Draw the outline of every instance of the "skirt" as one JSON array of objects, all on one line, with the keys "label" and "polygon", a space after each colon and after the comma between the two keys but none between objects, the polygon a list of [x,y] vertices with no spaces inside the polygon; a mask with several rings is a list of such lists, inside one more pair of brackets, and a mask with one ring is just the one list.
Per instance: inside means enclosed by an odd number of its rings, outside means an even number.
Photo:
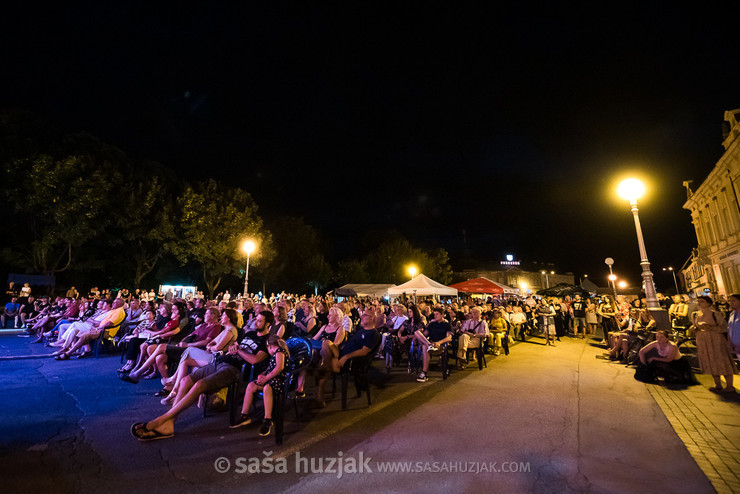
[{"label": "skirt", "polygon": [[697,331],[696,338],[697,354],[701,371],[703,374],[720,375],[733,375],[735,370],[728,346],[726,334],[707,331]]}]

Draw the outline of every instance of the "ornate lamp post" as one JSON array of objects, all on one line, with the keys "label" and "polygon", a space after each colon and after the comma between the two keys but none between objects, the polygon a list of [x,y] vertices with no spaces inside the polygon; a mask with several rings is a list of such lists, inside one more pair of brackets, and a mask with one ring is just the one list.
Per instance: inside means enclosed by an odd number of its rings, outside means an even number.
[{"label": "ornate lamp post", "polygon": [[630,178],[621,182],[618,188],[618,194],[623,198],[629,201],[631,206],[631,210],[633,214],[638,242],[638,246],[641,258],[642,274],[647,302],[647,306],[653,315],[659,328],[665,330],[668,326],[667,314],[659,314],[667,312],[660,308],[653,281],[653,273],[651,272],[638,213],[637,200],[645,193],[645,187],[642,182],[634,178]]}]

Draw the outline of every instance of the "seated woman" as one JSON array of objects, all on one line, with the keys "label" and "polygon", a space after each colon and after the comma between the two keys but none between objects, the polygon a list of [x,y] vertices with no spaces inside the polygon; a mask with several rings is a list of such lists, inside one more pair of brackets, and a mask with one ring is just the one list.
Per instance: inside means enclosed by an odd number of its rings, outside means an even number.
[{"label": "seated woman", "polygon": [[[227,348],[233,342],[237,341],[238,333],[236,326],[238,319],[238,312],[233,309],[225,309],[218,325],[218,308],[209,308],[205,315],[206,320],[205,324],[216,328],[216,336],[208,339],[208,343],[201,347],[193,345],[183,349],[175,375],[169,379],[163,379],[164,388],[156,396],[163,396],[167,391],[167,396],[161,401],[164,405],[172,402],[178,394],[180,381],[190,373],[191,369],[205,366],[213,362],[215,355]],[[159,359],[165,359],[164,368],[166,373],[166,361],[167,355],[158,355],[157,366],[161,365]]]},{"label": "seated woman", "polygon": [[690,364],[681,354],[677,345],[668,339],[667,331],[659,329],[656,333],[656,340],[643,347],[639,352],[639,358],[642,366],[648,366],[647,370],[638,370],[638,373],[645,372],[651,377],[663,377],[668,382],[689,384],[695,382]]},{"label": "seated woman", "polygon": [[154,311],[150,309],[146,309],[141,316],[141,320],[132,331],[132,332],[124,338],[127,342],[126,353],[125,357],[126,361],[123,367],[119,368],[117,372],[129,372],[134,366],[138,354],[139,354],[141,345],[151,337],[151,332],[156,328]]},{"label": "seated woman", "polygon": [[[180,334],[181,330],[181,319],[180,306],[177,304],[172,304],[169,309],[169,319],[161,330],[152,332],[150,338],[141,345],[139,364],[128,374],[119,375],[120,378],[126,382],[137,383],[141,377],[149,374],[155,374],[154,365],[156,360],[152,355],[159,345],[166,344],[170,338]],[[167,312],[167,306],[162,303],[161,311],[164,306],[163,312]]]},{"label": "seated woman", "polygon": [[273,309],[273,314],[275,318],[275,323],[271,326],[270,333],[271,335],[274,334],[281,338],[286,339],[290,337],[291,331],[288,330],[288,319],[287,312],[284,306],[276,305]]},{"label": "seated woman", "polygon": [[407,319],[407,309],[401,304],[393,306],[393,317],[389,320],[386,332],[382,334],[381,344],[379,350],[381,357],[385,356],[386,369],[389,374],[393,361],[393,356],[396,346],[398,332]]},{"label": "seated woman", "polygon": [[254,380],[248,384],[243,403],[241,415],[238,421],[230,427],[235,428],[246,426],[252,422],[248,414],[256,392],[263,391],[264,417],[259,433],[261,437],[269,435],[272,429],[272,417],[274,397],[282,395],[285,382],[286,366],[287,360],[291,357],[285,341],[273,334],[268,340],[267,346],[270,357],[267,369]]},{"label": "seated woman", "polygon": [[488,321],[489,332],[487,337],[489,345],[493,348],[493,355],[500,355],[501,350],[503,349],[502,338],[507,337],[508,327],[508,323],[503,317],[500,309],[495,309],[489,323]]},{"label": "seated woman", "polygon": [[415,351],[412,351],[412,344],[417,331],[423,331],[425,326],[424,320],[417,306],[412,304],[409,308],[408,313],[408,318],[398,333],[398,351],[402,354],[408,353],[408,373],[411,373],[413,368],[418,368],[421,364],[421,345],[416,345]]},{"label": "seated woman", "polygon": [[[329,323],[321,328],[313,337],[310,341],[313,350],[313,354],[319,354],[321,350],[324,340],[328,340],[338,347],[345,341],[346,335],[343,323],[344,319],[344,315],[340,308],[336,307],[332,307],[328,312]],[[305,395],[304,390],[304,385],[306,372],[304,368],[299,375],[297,380],[296,395],[300,397]]]},{"label": "seated woman", "polygon": [[304,316],[301,321],[296,321],[295,325],[301,332],[305,332],[309,336],[313,337],[318,329],[317,324],[317,319],[315,314],[315,310],[312,304],[306,303],[305,305]]}]

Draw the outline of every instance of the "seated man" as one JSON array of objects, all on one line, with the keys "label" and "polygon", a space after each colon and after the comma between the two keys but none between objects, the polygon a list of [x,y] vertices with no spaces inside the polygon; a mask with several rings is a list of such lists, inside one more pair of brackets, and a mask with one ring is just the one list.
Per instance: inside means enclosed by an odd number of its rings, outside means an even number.
[{"label": "seated man", "polygon": [[425,382],[428,380],[427,375],[431,355],[439,355],[446,350],[442,346],[452,340],[452,329],[450,323],[444,320],[444,310],[440,307],[434,307],[432,312],[434,320],[427,325],[425,331],[417,330],[415,336],[416,340],[422,347],[422,370],[417,379],[418,382]]},{"label": "seated man", "polygon": [[460,335],[458,341],[458,350],[457,354],[458,364],[458,368],[463,369],[467,364],[467,348],[477,348],[481,347],[483,339],[488,337],[489,331],[486,321],[481,318],[481,312],[479,308],[475,306],[470,309],[470,318],[463,322]]},{"label": "seated man", "polygon": [[6,320],[14,321],[14,328],[18,328],[19,324],[19,317],[20,305],[18,302],[18,298],[14,296],[5,306],[4,313],[0,317],[2,328],[6,328]]},{"label": "seated man", "polygon": [[[60,351],[54,353],[57,360],[68,360],[70,355],[97,338],[102,336],[103,332],[110,328],[118,327],[125,317],[125,312],[123,308],[123,299],[117,298],[113,303],[110,310],[104,313],[102,317],[90,319],[84,322],[75,322],[67,331],[72,331],[72,335],[66,342]],[[80,358],[88,356],[90,352],[84,352],[78,357]],[[114,336],[118,329],[111,332],[111,336]]]},{"label": "seated man", "polygon": [[220,355],[211,363],[182,378],[179,384],[177,395],[174,399],[172,408],[164,414],[148,422],[137,423],[131,426],[131,434],[141,441],[148,441],[172,437],[174,433],[174,423],[180,413],[198,402],[200,395],[204,393],[214,393],[230,385],[239,379],[240,370],[243,364],[248,363],[256,369],[259,364],[261,373],[268,359],[267,340],[271,326],[274,322],[273,314],[268,311],[261,311],[255,319],[254,329],[246,332],[241,342],[230,345],[226,354]]},{"label": "seated man", "polygon": [[321,351],[322,363],[324,371],[319,380],[317,392],[317,406],[322,409],[325,405],[323,398],[323,389],[329,373],[339,373],[349,359],[367,355],[380,344],[380,333],[376,330],[377,316],[377,310],[372,306],[368,304],[361,317],[361,323],[350,339],[346,341],[339,349],[331,339],[323,339]]}]

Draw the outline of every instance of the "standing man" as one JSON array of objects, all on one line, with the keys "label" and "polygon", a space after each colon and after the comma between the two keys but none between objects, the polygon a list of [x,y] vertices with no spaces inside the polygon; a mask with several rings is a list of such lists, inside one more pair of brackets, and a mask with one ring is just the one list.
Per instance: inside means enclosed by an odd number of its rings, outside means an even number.
[{"label": "standing man", "polygon": [[583,332],[581,338],[585,339],[586,331],[586,313],[587,303],[581,299],[581,294],[575,294],[573,300],[570,305],[570,314],[573,319],[573,328],[576,338],[579,334],[579,328],[583,328]]},{"label": "standing man", "polygon": [[740,294],[734,294],[729,296],[728,301],[731,310],[728,322],[728,337],[729,341],[732,346],[732,350],[739,359],[740,357]]}]

